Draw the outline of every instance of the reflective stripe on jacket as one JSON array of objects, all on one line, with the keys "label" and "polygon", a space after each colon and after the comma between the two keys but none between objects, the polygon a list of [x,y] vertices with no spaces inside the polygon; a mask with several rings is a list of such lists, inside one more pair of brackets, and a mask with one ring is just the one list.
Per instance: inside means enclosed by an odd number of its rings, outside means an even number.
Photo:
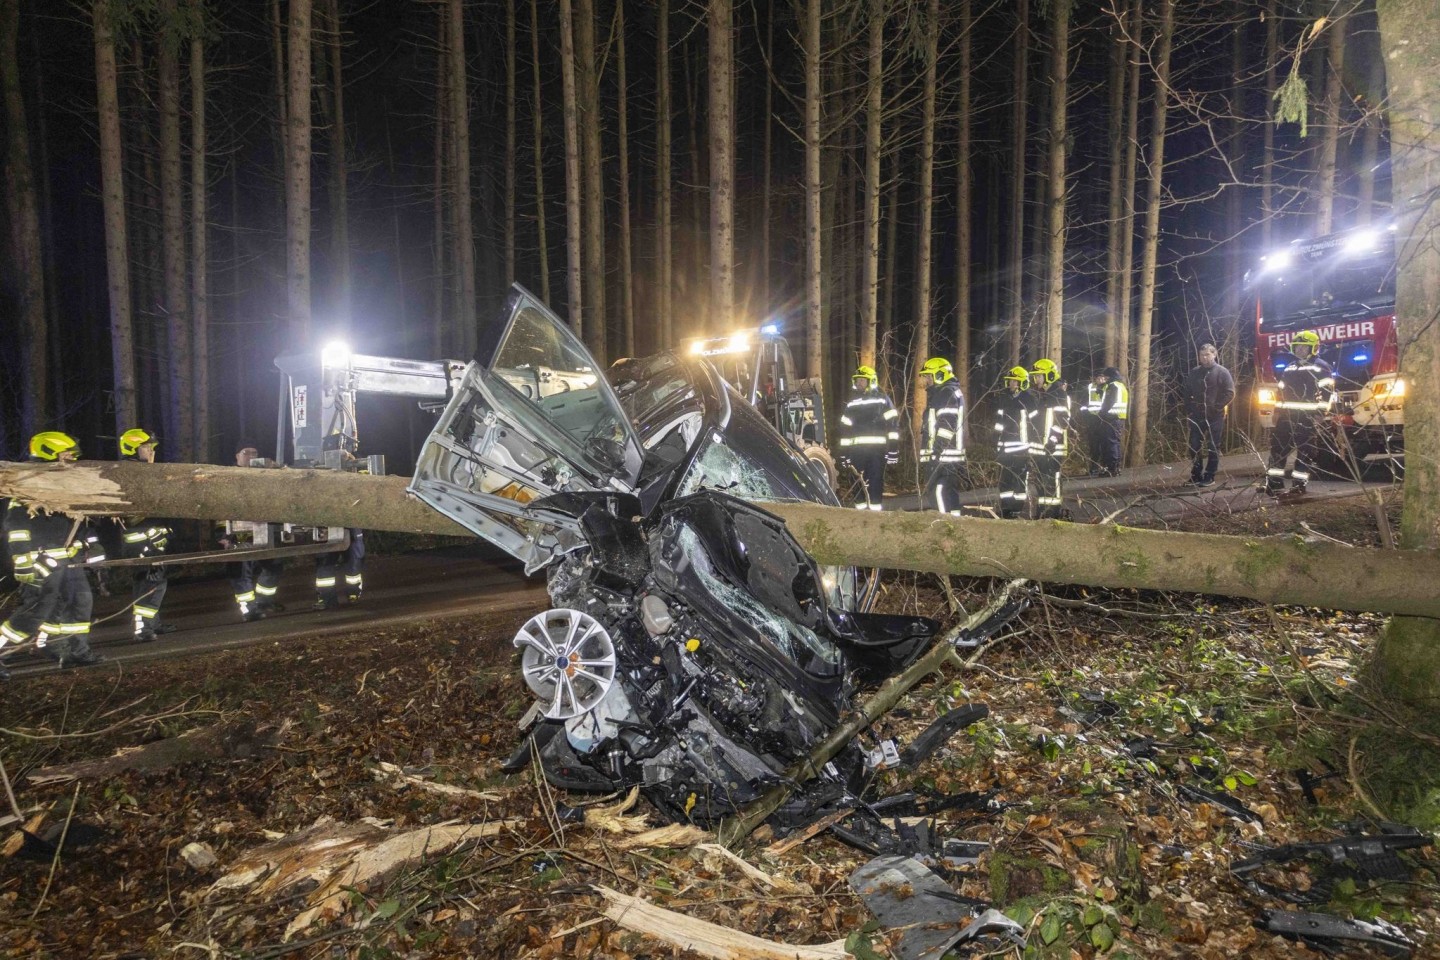
[{"label": "reflective stripe on jacket", "polygon": [[921,462],[960,462],[965,460],[964,439],[964,398],[958,382],[953,378],[942,384],[934,384],[927,389],[927,401],[924,415],[920,456]]}]

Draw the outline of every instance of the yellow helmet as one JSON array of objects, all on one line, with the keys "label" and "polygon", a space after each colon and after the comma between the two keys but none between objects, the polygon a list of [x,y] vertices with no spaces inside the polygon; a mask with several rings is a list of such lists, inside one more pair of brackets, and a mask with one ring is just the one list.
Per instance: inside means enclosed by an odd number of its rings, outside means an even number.
[{"label": "yellow helmet", "polygon": [[1292,338],[1291,345],[1307,345],[1311,347],[1312,351],[1318,349],[1320,339],[1317,333],[1312,330],[1303,330],[1296,333]]},{"label": "yellow helmet", "polygon": [[1055,362],[1046,357],[1036,360],[1030,373],[1032,378],[1041,380],[1048,385],[1058,380],[1060,374],[1059,369]]},{"label": "yellow helmet", "polygon": [[154,435],[141,428],[133,428],[124,432],[119,439],[119,449],[122,455],[127,457],[134,456],[139,448],[147,444],[151,444],[156,442]]},{"label": "yellow helmet", "polygon": [[46,461],[56,461],[60,454],[70,451],[74,451],[78,457],[79,450],[77,441],[65,433],[57,431],[44,431],[34,435],[30,440],[29,447],[30,454],[33,458]]},{"label": "yellow helmet", "polygon": [[1016,381],[1022,390],[1028,388],[1030,376],[1029,372],[1024,366],[1017,366],[1010,369],[1003,377],[1003,381]]},{"label": "yellow helmet", "polygon": [[852,375],[852,379],[864,378],[868,379],[873,383],[878,382],[878,376],[875,368],[867,365],[860,365]]},{"label": "yellow helmet", "polygon": [[953,377],[953,367],[949,361],[939,357],[933,357],[926,361],[920,372],[922,376],[931,376],[936,384],[941,384]]}]

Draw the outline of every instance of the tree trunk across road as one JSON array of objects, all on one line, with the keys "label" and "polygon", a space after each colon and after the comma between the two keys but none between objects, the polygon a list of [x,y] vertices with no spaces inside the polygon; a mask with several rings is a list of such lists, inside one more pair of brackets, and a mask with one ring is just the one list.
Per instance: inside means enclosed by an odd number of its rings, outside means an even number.
[{"label": "tree trunk across road", "polygon": [[[1254,538],[1144,530],[1117,526],[950,517],[931,512],[864,512],[810,504],[761,504],[785,520],[793,536],[821,563],[948,574],[1031,578],[1043,582],[1176,591],[1243,597],[1261,601],[1440,618],[1440,554],[1422,550],[1373,550],[1283,536]],[[136,463],[22,464],[0,462],[0,493],[53,511],[79,515],[140,515],[195,519],[238,518],[470,537],[471,533],[405,493],[408,479],[313,470],[274,470],[182,464],[151,465]]]}]

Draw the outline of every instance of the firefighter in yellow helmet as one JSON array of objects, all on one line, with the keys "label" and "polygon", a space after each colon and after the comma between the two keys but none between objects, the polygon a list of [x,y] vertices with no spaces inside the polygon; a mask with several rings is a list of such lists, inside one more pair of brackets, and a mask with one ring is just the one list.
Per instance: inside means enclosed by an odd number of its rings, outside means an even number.
[{"label": "firefighter in yellow helmet", "polygon": [[[1305,493],[1310,476],[1320,430],[1324,420],[1333,410],[1336,399],[1334,373],[1329,363],[1319,356],[1320,338],[1314,330],[1301,330],[1291,338],[1290,358],[1280,372],[1275,424],[1272,430],[1265,488],[1267,495],[1277,497],[1283,495],[1286,477],[1291,480],[1290,494],[1298,496]],[[1286,467],[1292,452],[1294,456],[1293,467]]]},{"label": "firefighter in yellow helmet", "polygon": [[1037,428],[1031,438],[1031,467],[1037,479],[1037,503],[1040,518],[1056,518],[1062,516],[1063,492],[1063,463],[1068,453],[1071,406],[1067,383],[1061,379],[1059,366],[1047,357],[1036,360],[1029,372],[1030,393],[1037,412],[1035,423]]},{"label": "firefighter in yellow helmet", "polygon": [[921,380],[927,391],[919,455],[921,464],[928,472],[921,498],[921,507],[957,515],[961,512],[959,494],[968,481],[965,450],[964,397],[949,360],[934,356],[921,367]]},{"label": "firefighter in yellow helmet", "polygon": [[[133,637],[137,642],[150,642],[159,634],[172,632],[175,627],[159,622],[159,614],[168,586],[166,568],[162,565],[151,565],[136,573],[132,588]],[[166,521],[150,518],[120,518],[123,555],[127,558],[161,557],[166,550],[171,530]],[[154,463],[159,438],[151,431],[137,427],[125,431],[117,441],[122,462]]]},{"label": "firefighter in yellow helmet", "polygon": [[1003,391],[996,403],[994,429],[996,458],[1000,469],[999,487],[1000,517],[1009,519],[1019,517],[1027,508],[1028,469],[1030,462],[1031,439],[1035,432],[1038,411],[1029,393],[1030,373],[1024,366],[1015,366],[1002,377]]},{"label": "firefighter in yellow helmet", "polygon": [[[34,639],[37,647],[66,667],[85,666],[105,660],[90,649],[88,637],[93,598],[84,563],[103,561],[98,538],[88,524],[77,523],[63,514],[40,512],[31,515],[27,507],[11,500],[4,519],[6,545],[21,592],[20,606],[0,627],[0,648]],[[77,441],[61,431],[44,431],[31,437],[29,448],[31,461],[65,463],[76,461],[80,452]],[[0,666],[0,680],[9,676]]]},{"label": "firefighter in yellow helmet", "polygon": [[852,395],[840,417],[839,442],[842,462],[848,462],[863,477],[867,496],[856,501],[857,509],[882,510],[885,465],[898,461],[898,414],[890,398],[879,390],[877,370],[867,365],[860,365],[852,376]]}]

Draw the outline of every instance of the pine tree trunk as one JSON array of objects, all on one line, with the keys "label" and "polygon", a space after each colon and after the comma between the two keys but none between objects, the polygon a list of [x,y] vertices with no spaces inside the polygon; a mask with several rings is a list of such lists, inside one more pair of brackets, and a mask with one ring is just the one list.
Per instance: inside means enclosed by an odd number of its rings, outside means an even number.
[{"label": "pine tree trunk", "polygon": [[580,110],[579,114],[583,184],[583,264],[586,280],[584,288],[587,346],[598,363],[606,366],[608,353],[608,330],[606,306],[606,264],[604,248],[604,231],[605,225],[603,168],[604,156],[602,147],[594,0],[575,0],[575,47]]},{"label": "pine tree trunk", "polygon": [[45,427],[50,413],[48,378],[49,352],[45,289],[45,268],[26,112],[21,86],[18,54],[19,0],[0,0],[0,85],[3,89],[6,128],[5,163],[5,182],[10,238],[10,264],[18,309],[20,353],[21,436],[27,438]]},{"label": "pine tree trunk", "polygon": [[447,0],[449,22],[446,36],[449,47],[449,94],[452,137],[452,153],[455,159],[451,173],[453,181],[452,198],[455,231],[454,248],[456,253],[458,310],[454,320],[462,356],[472,356],[476,343],[476,285],[470,154],[468,80],[464,28],[464,0]]},{"label": "pine tree trunk", "polygon": [[1119,277],[1123,210],[1122,189],[1125,147],[1126,89],[1130,48],[1127,32],[1129,6],[1137,0],[1124,0],[1117,11],[1111,34],[1111,53],[1108,83],[1109,186],[1107,216],[1106,281],[1105,305],[1104,362],[1106,366],[1117,366],[1121,318],[1118,308],[1120,275]]},{"label": "pine tree trunk", "polygon": [[348,150],[345,113],[342,29],[338,0],[327,0],[327,17],[329,29],[329,51],[333,112],[331,119],[330,151],[331,189],[330,203],[332,260],[337,274],[335,286],[337,293],[335,309],[347,334],[353,322],[353,286],[348,214]]},{"label": "pine tree trunk", "polygon": [[711,316],[719,323],[727,323],[734,315],[734,145],[732,72],[734,68],[733,51],[733,14],[731,0],[709,0],[709,110],[710,172]]},{"label": "pine tree trunk", "polygon": [[619,173],[621,290],[622,327],[623,332],[622,355],[632,357],[637,355],[635,317],[629,157],[628,148],[628,96],[624,10],[624,0],[616,0],[616,34],[615,38],[618,94],[617,124]]},{"label": "pine tree trunk", "polygon": [[542,131],[543,127],[542,88],[537,0],[530,0],[531,51],[532,55],[532,117],[534,156],[534,185],[536,209],[536,225],[539,262],[540,294],[542,301],[549,305],[551,298],[544,163]]},{"label": "pine tree trunk", "polygon": [[1269,250],[1271,246],[1275,214],[1274,201],[1274,184],[1275,144],[1274,140],[1279,42],[1278,0],[1266,0],[1265,17],[1266,22],[1264,112],[1261,173],[1261,241],[1263,249]]},{"label": "pine tree trunk", "polygon": [[95,0],[92,12],[96,60],[97,100],[101,154],[101,189],[105,229],[112,364],[113,401],[117,434],[135,425],[138,413],[133,342],[133,331],[121,131],[114,29],[111,16],[111,0]]},{"label": "pine tree trunk", "polygon": [[288,149],[289,129],[287,67],[284,42],[284,20],[282,16],[280,0],[271,0],[270,7],[271,44],[274,63],[274,74],[277,122],[275,143],[278,149],[277,165],[280,187],[280,204],[284,205],[288,183],[287,177],[289,157]]},{"label": "pine tree trunk", "polygon": [[1342,85],[1344,65],[1345,39],[1348,17],[1342,13],[1329,22],[1324,91],[1322,110],[1324,127],[1319,150],[1316,191],[1317,197],[1315,231],[1317,235],[1330,234],[1335,228],[1335,213],[1337,158],[1341,128],[1343,123]]},{"label": "pine tree trunk", "polygon": [[[1165,590],[1250,598],[1258,601],[1440,618],[1440,596],[1432,587],[1440,578],[1440,554],[1433,549],[1380,550],[1286,536],[1256,538],[1137,529],[1107,525],[950,517],[932,512],[863,512],[811,503],[758,503],[783,520],[800,545],[821,565],[854,565],[941,574],[1002,577],[1113,588]],[[98,515],[156,515],[200,519],[234,516],[307,524],[471,537],[465,529],[406,494],[407,478],[304,469],[270,470],[206,465],[92,461],[63,466],[0,462],[0,493],[60,513]],[[1429,646],[1430,663],[1440,657],[1440,646]],[[1433,524],[1425,533],[1432,548],[1436,535]],[[1433,698],[1433,682],[1423,693]]]},{"label": "pine tree trunk", "polygon": [[824,351],[826,338],[822,299],[822,247],[821,114],[823,93],[821,83],[821,0],[806,0],[802,28],[805,82],[804,122],[805,260],[806,376],[824,376]]},{"label": "pine tree trunk", "polygon": [[1168,113],[1170,65],[1176,0],[1160,0],[1160,32],[1155,59],[1156,78],[1148,160],[1147,206],[1142,243],[1143,247],[1140,284],[1136,374],[1132,389],[1130,449],[1130,463],[1143,465],[1146,455],[1151,369],[1151,342],[1153,329],[1164,161],[1164,151]]},{"label": "pine tree trunk", "polygon": [[297,346],[308,342],[310,335],[311,303],[311,97],[311,0],[290,0],[289,9],[287,96],[288,105],[286,186],[287,202],[287,278],[289,341]]},{"label": "pine tree trunk", "polygon": [[[915,292],[915,314],[910,369],[906,372],[911,383],[911,426],[921,424],[927,394],[920,382],[919,370],[931,352],[931,327],[933,255],[933,214],[934,198],[933,181],[939,21],[939,0],[927,0],[923,56],[924,60],[921,107],[921,136],[918,185],[918,210],[919,226],[917,242]],[[919,442],[919,429],[912,429],[912,445]]]},{"label": "pine tree trunk", "polygon": [[447,135],[449,109],[448,105],[449,47],[446,38],[448,31],[448,7],[437,3],[435,105],[436,116],[433,137],[433,163],[432,218],[433,254],[431,297],[433,316],[433,356],[443,356],[449,354],[445,305],[446,265],[449,261],[446,243],[446,199],[448,140]]},{"label": "pine tree trunk", "polygon": [[968,400],[971,396],[970,367],[970,339],[973,292],[972,241],[973,233],[971,128],[972,124],[971,73],[973,68],[972,45],[972,0],[959,0],[959,62],[957,155],[956,242],[956,282],[957,300],[954,335],[954,369],[964,397]]},{"label": "pine tree trunk", "polygon": [[212,462],[217,451],[213,449],[210,402],[211,388],[208,247],[208,194],[206,122],[206,80],[203,0],[189,0],[193,19],[190,43],[191,151],[191,312],[193,327],[192,353],[195,457],[202,462]]},{"label": "pine tree trunk", "polygon": [[1128,58],[1128,84],[1126,114],[1124,168],[1121,185],[1122,219],[1120,242],[1120,268],[1117,319],[1118,325],[1117,364],[1123,378],[1128,384],[1130,376],[1134,258],[1135,204],[1139,126],[1140,80],[1141,66],[1139,52],[1143,47],[1143,3],[1137,0],[1130,4],[1130,30],[1131,46]]},{"label": "pine tree trunk", "polygon": [[1049,0],[1051,23],[1051,37],[1049,145],[1046,207],[1048,216],[1047,235],[1046,330],[1044,340],[1044,355],[1062,364],[1063,340],[1064,274],[1066,235],[1066,152],[1068,93],[1070,0]]},{"label": "pine tree trunk", "polygon": [[[900,178],[896,174],[888,191],[887,212],[885,218],[885,236],[883,248],[884,267],[882,272],[884,293],[880,301],[880,308],[877,320],[877,359],[881,359],[881,365],[876,368],[888,392],[890,380],[887,360],[893,360],[897,345],[890,342],[893,336],[897,288],[896,277],[898,244],[897,240],[900,215]],[[898,155],[894,161],[894,171],[900,170],[903,165]]]},{"label": "pine tree trunk", "polygon": [[1231,98],[1225,143],[1226,160],[1231,173],[1224,188],[1226,219],[1225,288],[1220,303],[1221,314],[1218,325],[1211,319],[1210,339],[1219,346],[1221,363],[1232,371],[1239,371],[1240,345],[1239,317],[1245,268],[1244,247],[1239,238],[1245,222],[1240,181],[1246,165],[1244,135],[1247,122],[1246,81],[1248,70],[1246,25],[1247,0],[1234,0],[1233,11],[1236,22],[1232,29],[1230,90]]},{"label": "pine tree trunk", "polygon": [[160,36],[158,60],[160,127],[160,158],[163,272],[163,305],[168,337],[167,369],[169,402],[165,419],[170,448],[178,461],[193,461],[194,420],[193,415],[193,360],[186,262],[186,243],[184,219],[184,179],[181,152],[179,59],[179,29],[177,21],[177,0],[159,0]]},{"label": "pine tree trunk", "polygon": [[656,131],[656,258],[655,277],[656,287],[655,308],[658,320],[659,348],[670,348],[674,341],[673,311],[672,190],[672,119],[669,40],[669,0],[658,0],[656,16],[657,20],[656,70],[657,78]]},{"label": "pine tree trunk", "polygon": [[518,158],[516,109],[517,93],[516,66],[516,0],[504,0],[506,40],[505,65],[506,84],[505,89],[506,117],[504,179],[504,261],[505,289],[509,289],[516,279],[516,171]]},{"label": "pine tree trunk", "polygon": [[1375,200],[1375,169],[1377,165],[1380,128],[1380,121],[1375,117],[1368,116],[1363,120],[1362,141],[1362,150],[1359,173],[1359,183],[1356,216],[1356,225],[1367,226],[1371,224],[1374,216]]},{"label": "pine tree trunk", "polygon": [[[1440,314],[1440,254],[1433,245],[1440,232],[1440,209],[1432,202],[1403,203],[1400,198],[1426,199],[1440,180],[1440,158],[1434,150],[1436,131],[1440,129],[1440,21],[1430,0],[1377,0],[1382,57],[1386,66],[1390,125],[1392,188],[1396,208],[1398,264],[1396,306],[1397,316],[1433,318]],[[1432,558],[1440,548],[1440,326],[1432,322],[1418,325],[1402,348],[1401,367],[1410,389],[1406,396],[1406,464],[1400,546]],[[1435,694],[1440,688],[1440,619],[1395,617],[1380,638],[1369,675],[1382,695],[1417,706],[1433,731]],[[1417,571],[1406,575],[1419,583],[1434,584]]]},{"label": "pine tree trunk", "polygon": [[1019,364],[1022,344],[1023,328],[1025,264],[1024,246],[1026,163],[1028,123],[1028,98],[1029,0],[1016,0],[1018,24],[1013,47],[1013,94],[1011,117],[1011,190],[1009,262],[1009,286],[1006,316],[1008,339],[1007,367]]},{"label": "pine tree trunk", "polygon": [[[562,80],[565,139],[565,173],[567,204],[567,303],[570,325],[577,338],[585,339],[586,310],[583,298],[583,282],[584,266],[582,259],[581,151],[579,129],[574,20],[571,0],[560,0]],[[592,317],[589,322],[604,324],[602,319]]]},{"label": "pine tree trunk", "polygon": [[876,358],[879,297],[881,162],[883,145],[882,138],[884,36],[888,0],[869,0],[867,76],[865,115],[866,125],[864,164],[864,209],[863,270],[860,319],[861,326],[859,354],[861,364],[875,366]]},{"label": "pine tree trunk", "polygon": [[[773,301],[770,288],[771,252],[772,185],[773,86],[770,70],[765,70],[765,97],[762,152],[762,189],[758,276],[757,288],[761,301],[761,310],[768,316]],[[766,14],[766,29],[765,54],[767,63],[773,62],[775,10],[769,9]]]}]

